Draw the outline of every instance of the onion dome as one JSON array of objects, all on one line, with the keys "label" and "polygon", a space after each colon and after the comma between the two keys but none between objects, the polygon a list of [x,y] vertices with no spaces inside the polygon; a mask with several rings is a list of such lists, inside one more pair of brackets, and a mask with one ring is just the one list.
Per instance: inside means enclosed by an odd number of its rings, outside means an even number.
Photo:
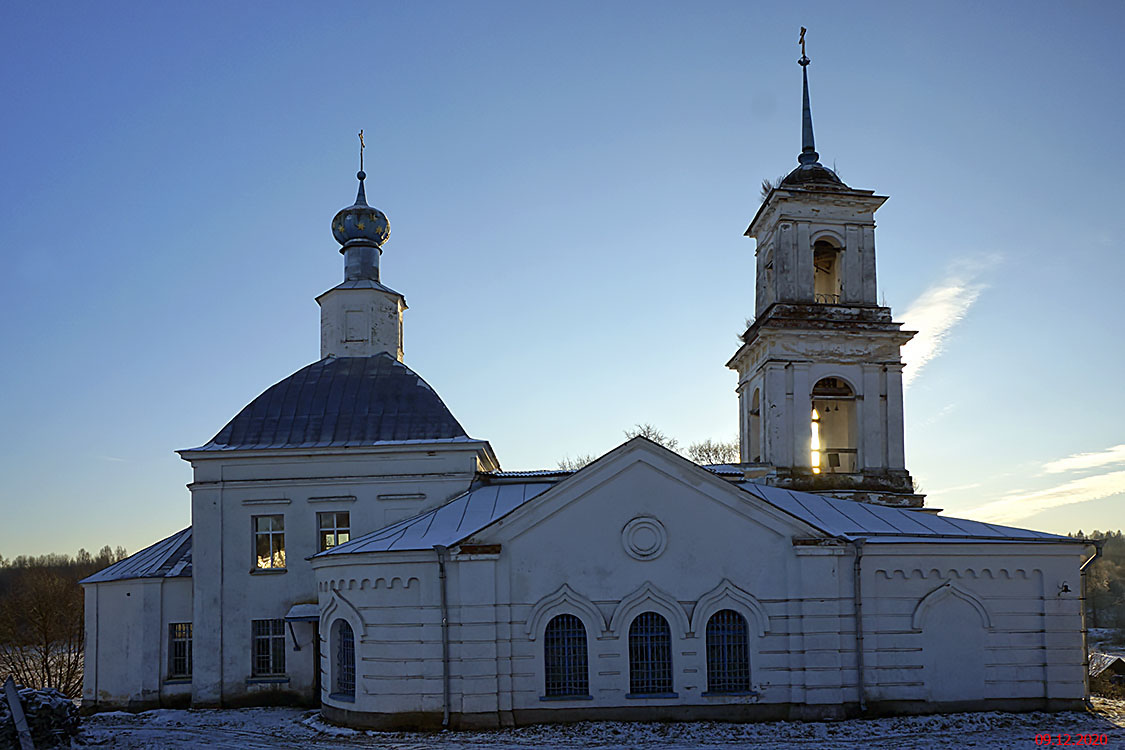
[{"label": "onion dome", "polygon": [[332,232],[335,239],[343,246],[353,243],[362,244],[373,244],[380,247],[386,242],[389,236],[389,222],[385,214],[378,209],[368,205],[365,195],[364,182],[366,175],[362,168],[357,174],[359,185],[356,201],[352,206],[340,210],[332,220]]}]

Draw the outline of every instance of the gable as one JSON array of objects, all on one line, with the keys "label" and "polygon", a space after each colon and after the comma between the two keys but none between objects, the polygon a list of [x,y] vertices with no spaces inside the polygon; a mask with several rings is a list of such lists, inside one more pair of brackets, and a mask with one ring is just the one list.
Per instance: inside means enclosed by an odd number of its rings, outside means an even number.
[{"label": "gable", "polygon": [[572,585],[578,590],[597,591],[611,577],[616,587],[637,588],[649,580],[730,579],[764,584],[779,573],[793,556],[792,538],[824,536],[821,532],[649,441],[632,441],[463,541],[467,544],[499,544],[513,572],[513,586],[519,587],[521,579]]}]

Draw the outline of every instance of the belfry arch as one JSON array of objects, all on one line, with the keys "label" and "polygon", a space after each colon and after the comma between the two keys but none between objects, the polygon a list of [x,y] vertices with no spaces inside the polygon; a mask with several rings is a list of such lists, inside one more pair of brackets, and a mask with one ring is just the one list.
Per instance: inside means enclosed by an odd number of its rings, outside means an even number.
[{"label": "belfry arch", "polygon": [[813,273],[814,301],[819,304],[840,304],[843,300],[842,249],[833,241],[827,238],[822,238],[815,241],[813,247]]},{"label": "belfry arch", "polygon": [[816,382],[811,391],[811,447],[810,464],[814,474],[856,473],[860,465],[858,453],[856,393],[844,379],[836,377],[825,377]]}]

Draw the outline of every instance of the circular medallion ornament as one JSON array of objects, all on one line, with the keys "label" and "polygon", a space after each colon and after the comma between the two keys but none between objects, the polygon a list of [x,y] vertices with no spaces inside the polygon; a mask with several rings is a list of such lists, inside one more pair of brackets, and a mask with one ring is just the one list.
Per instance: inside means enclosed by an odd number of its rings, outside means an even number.
[{"label": "circular medallion ornament", "polygon": [[637,517],[628,522],[622,530],[622,542],[626,552],[635,559],[645,561],[657,558],[665,549],[667,542],[667,533],[663,525],[657,519],[649,517]]}]

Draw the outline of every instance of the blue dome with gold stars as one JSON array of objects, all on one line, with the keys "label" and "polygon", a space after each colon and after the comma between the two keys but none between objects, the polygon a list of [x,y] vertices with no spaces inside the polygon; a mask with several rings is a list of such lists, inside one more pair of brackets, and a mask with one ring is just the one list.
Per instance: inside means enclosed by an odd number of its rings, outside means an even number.
[{"label": "blue dome with gold stars", "polygon": [[332,232],[334,237],[342,246],[354,241],[372,242],[377,246],[382,246],[389,237],[389,221],[383,212],[367,204],[364,186],[365,173],[361,170],[356,174],[360,182],[356,202],[351,206],[340,210],[332,220]]}]

